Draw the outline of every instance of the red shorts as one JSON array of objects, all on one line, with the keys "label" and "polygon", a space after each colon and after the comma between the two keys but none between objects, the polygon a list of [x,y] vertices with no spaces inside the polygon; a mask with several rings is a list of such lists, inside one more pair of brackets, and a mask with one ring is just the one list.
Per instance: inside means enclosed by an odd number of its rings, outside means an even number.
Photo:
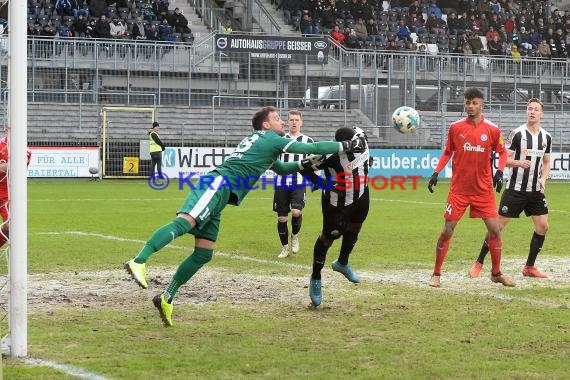
[{"label": "red shorts", "polygon": [[444,213],[445,220],[452,221],[460,220],[468,207],[470,207],[470,212],[469,214],[470,218],[479,218],[486,219],[498,217],[497,209],[494,194],[491,192],[484,195],[468,196],[449,193]]}]

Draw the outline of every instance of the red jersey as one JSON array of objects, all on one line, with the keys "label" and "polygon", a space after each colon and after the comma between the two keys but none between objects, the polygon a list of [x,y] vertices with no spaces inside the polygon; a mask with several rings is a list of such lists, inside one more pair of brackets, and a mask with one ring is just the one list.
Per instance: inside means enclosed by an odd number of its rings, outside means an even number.
[{"label": "red jersey", "polygon": [[[0,198],[8,198],[8,184],[7,171],[3,172],[0,172]],[[0,139],[0,163],[7,163],[9,158],[8,149],[8,144],[6,139]]]},{"label": "red jersey", "polygon": [[[8,197],[8,172],[0,172],[0,198],[7,199]],[[6,138],[0,138],[0,163],[7,163],[9,158],[8,142],[7,142]],[[31,156],[31,152],[29,148],[27,148],[27,163],[29,164]]]},{"label": "red jersey", "polygon": [[444,153],[452,154],[452,177],[450,191],[457,195],[481,195],[493,192],[492,179],[491,159],[493,151],[499,153],[505,152],[504,140],[498,126],[483,117],[479,125],[474,125],[466,118],[465,118],[451,124],[448,133],[448,137]]}]

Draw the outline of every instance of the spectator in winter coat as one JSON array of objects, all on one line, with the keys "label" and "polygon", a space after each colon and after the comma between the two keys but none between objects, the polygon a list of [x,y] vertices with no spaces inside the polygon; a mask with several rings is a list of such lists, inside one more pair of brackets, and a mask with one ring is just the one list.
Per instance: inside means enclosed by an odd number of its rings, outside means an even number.
[{"label": "spectator in winter coat", "polygon": [[437,5],[437,4],[436,0],[432,0],[426,11],[427,16],[428,15],[431,15],[433,12],[439,20],[440,19],[442,18],[442,11]]},{"label": "spectator in winter coat", "polygon": [[375,42],[378,41],[384,42],[383,40],[381,31],[379,29],[378,25],[373,17],[371,17],[366,25],[368,34],[368,40]]},{"label": "spectator in winter coat", "polygon": [[542,57],[550,59],[551,57],[551,51],[549,45],[546,40],[542,40],[538,47],[538,52],[540,55]]},{"label": "spectator in winter coat", "polygon": [[188,26],[188,21],[184,15],[181,12],[179,8],[175,8],[173,13],[168,19],[168,23],[174,28],[174,32],[179,33],[184,33],[188,34],[192,32]]},{"label": "spectator in winter coat", "polygon": [[153,5],[152,3],[153,9],[153,10],[157,18],[161,21],[167,18],[168,14],[168,3],[161,0],[154,0]]},{"label": "spectator in winter coat", "polygon": [[337,24],[335,25],[334,25],[333,29],[330,33],[331,38],[332,38],[336,45],[344,45],[345,40],[346,38],[345,34],[341,31],[339,25]]},{"label": "spectator in winter coat", "polygon": [[70,0],[57,0],[54,7],[57,14],[61,16],[69,16],[73,15],[73,8],[71,3]]},{"label": "spectator in winter coat", "polygon": [[114,15],[116,16],[113,16],[112,21],[109,25],[110,27],[110,34],[112,38],[119,39],[125,38],[128,36],[128,32],[126,26],[120,21],[118,16]]},{"label": "spectator in winter coat", "polygon": [[497,56],[501,56],[505,55],[504,49],[503,48],[503,44],[501,43],[498,35],[496,35],[492,40],[488,41],[487,47],[490,55]]},{"label": "spectator in winter coat", "polygon": [[132,28],[131,35],[132,38],[136,40],[143,40],[147,39],[147,30],[143,22],[143,17],[141,16],[137,16],[136,21]]},{"label": "spectator in winter coat", "polygon": [[358,18],[354,28],[356,35],[357,39],[362,43],[368,39],[368,34],[366,24],[363,18]]},{"label": "spectator in winter coat", "polygon": [[164,18],[158,28],[159,39],[162,41],[175,41],[175,37],[173,35],[173,30],[172,26],[168,24],[168,22],[166,18]]},{"label": "spectator in winter coat", "polygon": [[78,14],[77,18],[72,24],[70,28],[71,31],[74,37],[86,37],[89,35],[87,26],[88,26],[87,22],[83,14]]},{"label": "spectator in winter coat", "polygon": [[411,32],[407,25],[406,25],[404,20],[400,19],[398,23],[398,32],[396,33],[397,37],[401,40],[405,40],[406,41],[411,40]]},{"label": "spectator in winter coat", "polygon": [[106,15],[102,14],[99,19],[95,24],[94,31],[94,36],[97,38],[107,38],[107,39],[111,38],[110,29],[110,25],[107,19]]}]

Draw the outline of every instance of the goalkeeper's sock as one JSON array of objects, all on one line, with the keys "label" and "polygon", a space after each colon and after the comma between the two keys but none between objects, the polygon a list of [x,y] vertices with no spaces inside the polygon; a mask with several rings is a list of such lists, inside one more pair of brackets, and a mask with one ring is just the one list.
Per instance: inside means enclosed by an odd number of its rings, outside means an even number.
[{"label": "goalkeeper's sock", "polygon": [[502,240],[500,236],[496,235],[494,236],[490,235],[488,240],[489,248],[491,256],[492,264],[492,274],[495,275],[499,274],[501,271],[500,265],[501,261],[502,249]]},{"label": "goalkeeper's sock", "polygon": [[292,224],[292,233],[293,235],[297,235],[299,232],[301,228],[302,222],[302,215],[297,216],[299,217],[292,217],[291,226]]},{"label": "goalkeeper's sock", "polygon": [[545,235],[540,235],[535,232],[534,232],[532,237],[531,239],[529,253],[526,264],[528,266],[534,266],[535,262],[536,259],[542,248],[545,239]]},{"label": "goalkeeper's sock", "polygon": [[156,230],[137,255],[134,260],[137,264],[145,263],[153,254],[161,249],[178,237],[183,235],[191,231],[192,227],[188,221],[178,217],[169,223]]},{"label": "goalkeeper's sock", "polygon": [[484,264],[484,261],[487,254],[489,252],[488,235],[486,236],[481,248],[480,253],[477,260],[479,263]]},{"label": "goalkeeper's sock", "polygon": [[194,252],[189,256],[180,264],[168,285],[165,291],[165,297],[168,303],[171,303],[179,288],[189,280],[201,267],[212,259],[213,253],[213,249],[202,248],[200,247],[195,247]]},{"label": "goalkeeper's sock", "polygon": [[288,244],[288,228],[287,221],[284,222],[278,221],[277,228],[279,236],[281,243],[282,247]]},{"label": "goalkeeper's sock", "polygon": [[320,237],[316,241],[314,247],[313,266],[311,278],[317,280],[321,280],[321,270],[323,269],[326,258],[327,252],[329,247],[325,245],[322,241]]},{"label": "goalkeeper's sock", "polygon": [[441,268],[449,248],[451,238],[441,233],[438,239],[436,247],[436,258],[433,275],[441,275]]},{"label": "goalkeeper's sock", "polygon": [[351,253],[358,239],[358,232],[347,231],[343,234],[340,252],[338,259],[338,262],[342,265],[347,265],[349,256]]}]

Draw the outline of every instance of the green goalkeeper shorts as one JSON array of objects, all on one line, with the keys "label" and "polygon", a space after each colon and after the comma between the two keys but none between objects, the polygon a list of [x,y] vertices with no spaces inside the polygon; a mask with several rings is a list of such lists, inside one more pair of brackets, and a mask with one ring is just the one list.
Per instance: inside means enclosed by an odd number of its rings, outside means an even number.
[{"label": "green goalkeeper shorts", "polygon": [[197,238],[203,238],[215,242],[218,236],[221,220],[221,212],[227,206],[231,193],[230,189],[226,186],[218,186],[223,179],[221,176],[216,178],[212,184],[203,188],[199,188],[190,191],[184,203],[177,213],[186,213],[195,219],[196,223],[196,227],[190,232]]}]

